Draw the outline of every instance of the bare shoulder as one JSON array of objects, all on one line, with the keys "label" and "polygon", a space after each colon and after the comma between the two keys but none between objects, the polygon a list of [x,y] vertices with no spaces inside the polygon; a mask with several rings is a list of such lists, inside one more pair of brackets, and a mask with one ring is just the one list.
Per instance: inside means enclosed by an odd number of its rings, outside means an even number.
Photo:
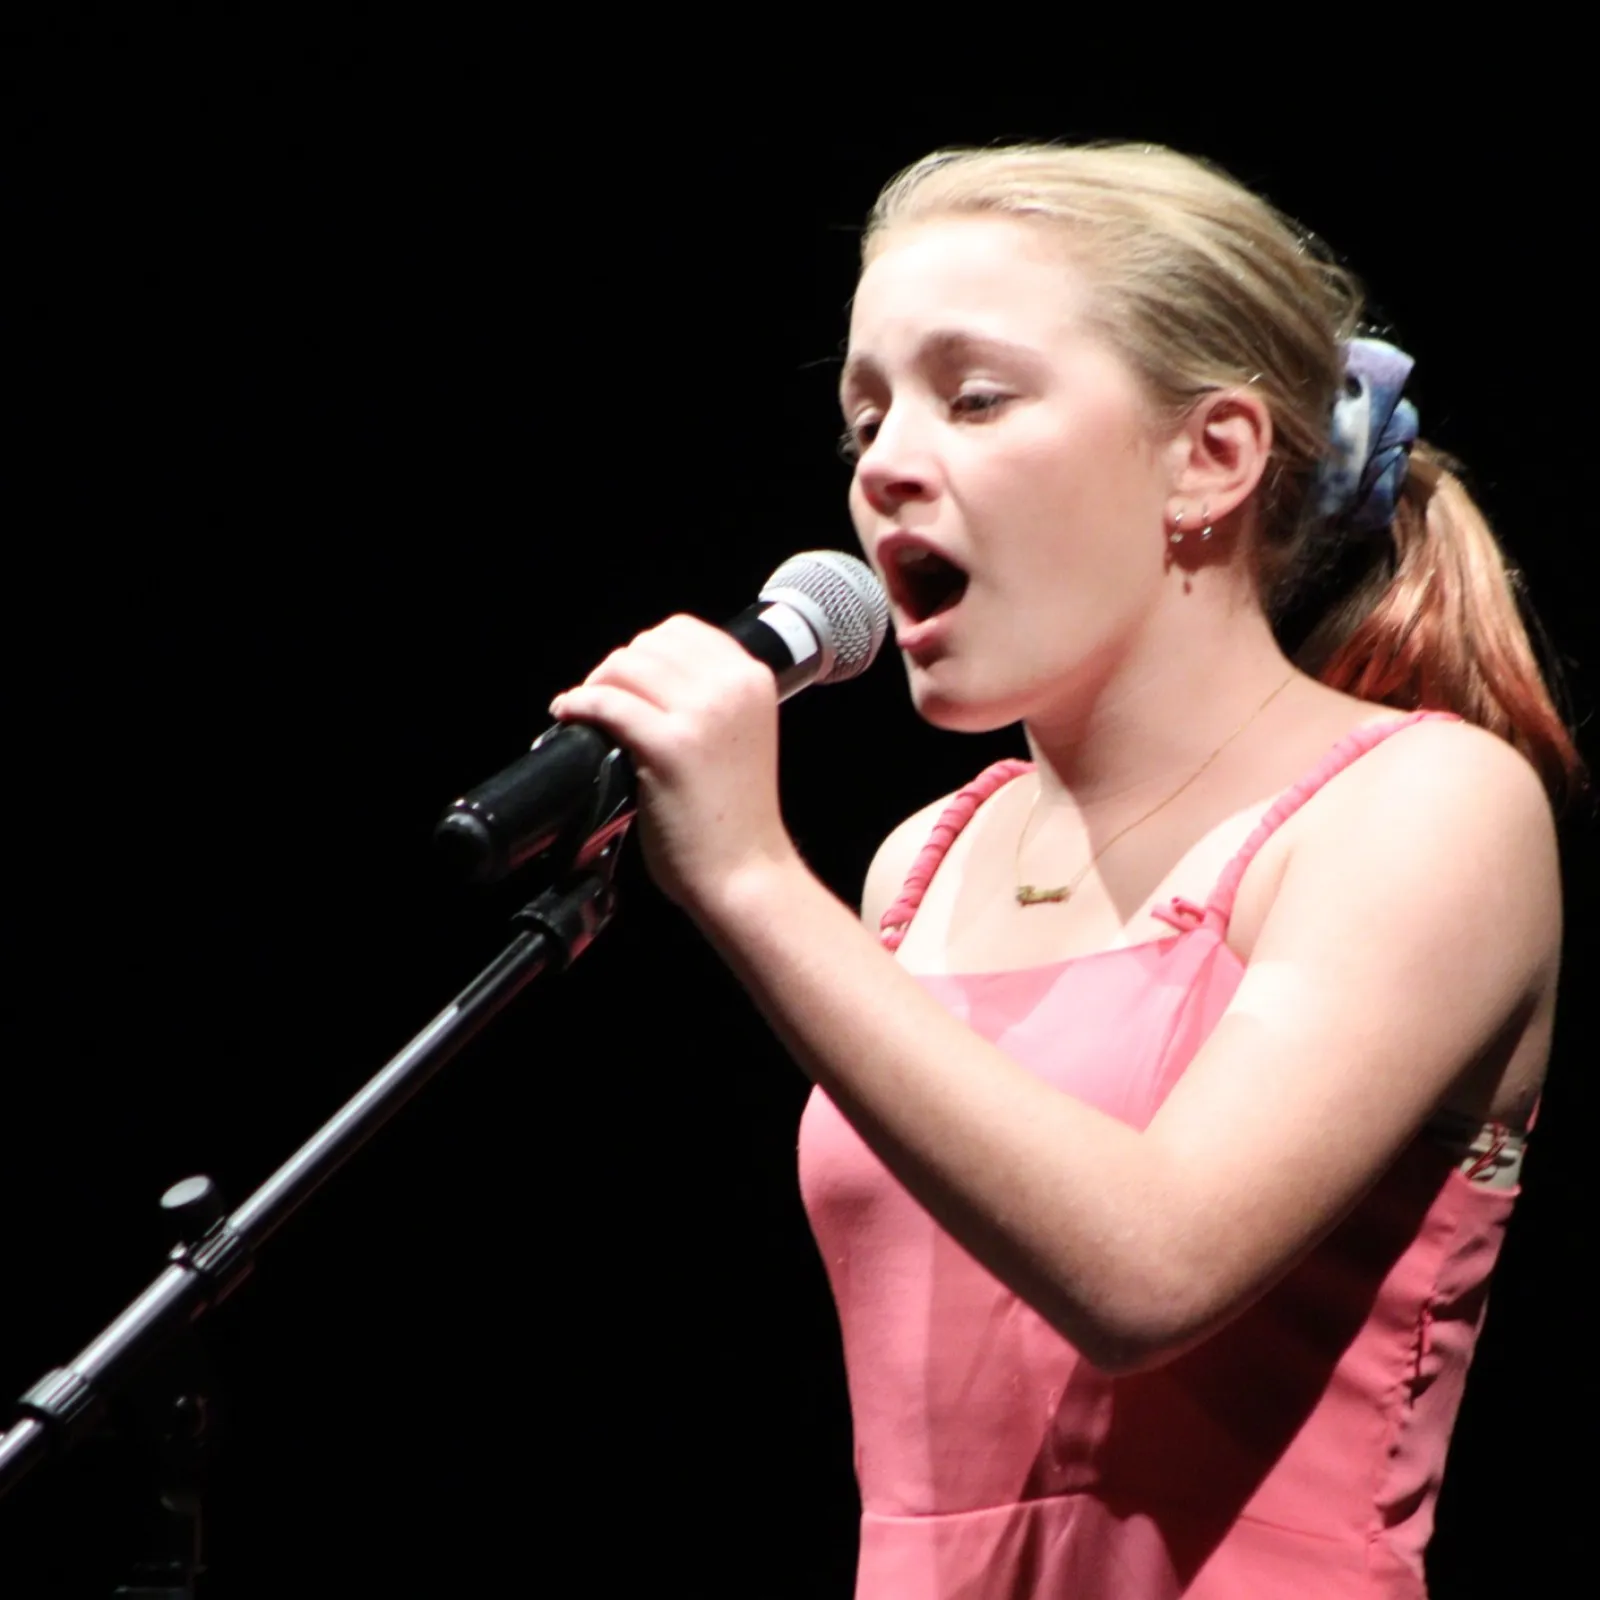
[{"label": "bare shoulder", "polygon": [[946,795],[923,807],[900,823],[888,834],[879,847],[867,871],[861,902],[861,919],[870,928],[876,930],[883,914],[898,895],[915,860],[953,796]]},{"label": "bare shoulder", "polygon": [[1521,754],[1500,738],[1474,726],[1440,720],[1405,728],[1368,751],[1313,797],[1298,817],[1281,876],[1252,954],[1258,961],[1301,960],[1346,995],[1370,995],[1371,1013],[1401,1038],[1414,1022],[1439,1030],[1442,1013],[1461,1034],[1459,1059],[1464,1060],[1516,1018],[1535,1017],[1543,1029],[1553,1004],[1561,941],[1561,893],[1554,818],[1539,777]]},{"label": "bare shoulder", "polygon": [[1317,796],[1316,823],[1297,844],[1297,852],[1365,844],[1360,853],[1419,852],[1426,861],[1448,866],[1465,881],[1480,882],[1492,877],[1514,877],[1523,882],[1556,874],[1556,832],[1549,800],[1532,765],[1509,743],[1486,730],[1463,722],[1438,720],[1419,723],[1389,737],[1358,760]]}]

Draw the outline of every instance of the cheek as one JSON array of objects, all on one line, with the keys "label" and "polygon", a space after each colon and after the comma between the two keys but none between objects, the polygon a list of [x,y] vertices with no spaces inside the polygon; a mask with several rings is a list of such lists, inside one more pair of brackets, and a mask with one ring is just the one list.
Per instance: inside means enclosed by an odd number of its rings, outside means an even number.
[{"label": "cheek", "polygon": [[870,564],[872,565],[871,532],[882,520],[870,505],[857,477],[853,475],[847,496],[847,505],[858,545]]},{"label": "cheek", "polygon": [[1152,555],[1159,559],[1164,489],[1151,469],[1141,442],[1130,440],[1125,431],[1105,428],[1084,431],[1070,440],[1032,445],[1017,463],[1016,484],[1027,483],[1026,500],[1030,520],[1038,530],[1053,529],[1062,557],[1080,556],[1093,563],[1146,565]]},{"label": "cheek", "polygon": [[1099,558],[1097,552],[1107,539],[1108,508],[1104,470],[1093,463],[1090,453],[1052,437],[1023,442],[986,465],[976,502],[997,511],[1000,537],[1015,546],[1027,569],[1038,577],[1061,576]]}]

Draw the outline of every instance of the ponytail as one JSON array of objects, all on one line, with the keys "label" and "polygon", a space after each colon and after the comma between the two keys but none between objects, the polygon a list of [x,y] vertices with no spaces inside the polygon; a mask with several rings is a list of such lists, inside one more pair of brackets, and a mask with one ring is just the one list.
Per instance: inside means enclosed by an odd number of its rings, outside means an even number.
[{"label": "ponytail", "polygon": [[1449,710],[1509,741],[1533,764],[1556,804],[1572,799],[1585,785],[1583,762],[1544,679],[1519,607],[1521,576],[1508,564],[1489,526],[1444,455],[1418,440],[1389,530],[1389,547],[1349,592],[1326,611],[1296,653],[1297,663],[1336,689],[1366,700],[1406,709]]}]

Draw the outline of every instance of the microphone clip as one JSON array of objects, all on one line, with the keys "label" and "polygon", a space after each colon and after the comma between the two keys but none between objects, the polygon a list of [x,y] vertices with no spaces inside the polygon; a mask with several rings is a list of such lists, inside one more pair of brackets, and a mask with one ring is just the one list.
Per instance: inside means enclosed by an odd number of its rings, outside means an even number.
[{"label": "microphone clip", "polygon": [[546,935],[562,953],[562,970],[568,969],[608,925],[615,912],[617,900],[616,871],[630,817],[620,822],[606,844],[559,884],[546,890],[512,917],[514,926]]},{"label": "microphone clip", "polygon": [[635,813],[632,761],[600,729],[582,722],[565,722],[551,725],[517,762],[450,805],[434,832],[447,866],[466,882],[491,883],[537,861],[543,883],[561,882],[573,869],[582,869],[623,836]]}]

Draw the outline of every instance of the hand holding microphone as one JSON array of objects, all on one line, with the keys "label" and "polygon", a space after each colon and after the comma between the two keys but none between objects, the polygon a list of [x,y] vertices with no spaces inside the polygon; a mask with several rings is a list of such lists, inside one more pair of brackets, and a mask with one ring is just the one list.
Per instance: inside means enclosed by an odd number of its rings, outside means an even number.
[{"label": "hand holding microphone", "polygon": [[640,844],[653,880],[668,897],[688,909],[709,901],[748,864],[789,860],[796,854],[782,821],[778,798],[778,705],[773,674],[720,629],[680,614],[641,634],[629,646],[608,656],[581,684],[557,697],[551,712],[598,727],[627,749],[635,775]]},{"label": "hand holding microphone", "polygon": [[581,686],[558,698],[553,708],[562,718],[520,760],[453,803],[436,829],[436,838],[462,876],[488,882],[532,861],[558,876],[632,816],[634,764],[650,824],[653,871],[674,896],[687,892],[684,877],[708,866],[708,853],[734,857],[781,833],[776,806],[775,704],[802,688],[855,676],[871,663],[887,629],[887,606],[881,587],[866,564],[836,551],[791,557],[763,584],[760,600],[720,631],[686,616],[673,618],[607,658]]}]

